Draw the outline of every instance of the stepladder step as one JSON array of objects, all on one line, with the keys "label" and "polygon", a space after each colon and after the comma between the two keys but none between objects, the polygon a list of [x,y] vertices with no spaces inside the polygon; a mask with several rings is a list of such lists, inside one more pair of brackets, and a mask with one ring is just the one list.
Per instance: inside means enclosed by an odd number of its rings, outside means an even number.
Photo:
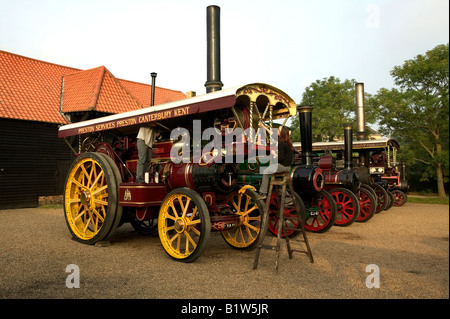
[{"label": "stepladder step", "polygon": [[[273,250],[276,251],[275,264],[276,271],[278,271],[279,263],[279,256],[282,249],[282,241],[285,241],[288,254],[290,259],[292,259],[292,253],[297,252],[304,253],[309,256],[311,263],[314,262],[304,226],[304,222],[300,211],[298,211],[298,218],[291,216],[289,217],[291,225],[294,222],[294,227],[285,223],[284,209],[286,202],[286,197],[288,197],[290,201],[290,206],[295,193],[292,189],[292,183],[289,182],[289,173],[277,173],[272,176],[269,185],[269,190],[267,194],[267,204],[272,196],[272,192],[276,192],[278,199],[278,208],[274,208],[271,206],[266,204],[265,212],[263,217],[263,221],[261,227],[261,235],[264,235],[259,238],[260,242],[257,246],[253,269],[257,268],[260,256],[261,249]],[[276,216],[278,221],[276,245],[268,245],[262,243],[267,230],[269,217],[269,208],[271,217]],[[282,236],[282,234],[288,234],[288,231],[302,233],[302,237],[297,235],[292,237],[286,236]],[[291,248],[291,241],[305,246],[305,249]],[[287,194],[287,184],[289,184],[290,192]]]}]

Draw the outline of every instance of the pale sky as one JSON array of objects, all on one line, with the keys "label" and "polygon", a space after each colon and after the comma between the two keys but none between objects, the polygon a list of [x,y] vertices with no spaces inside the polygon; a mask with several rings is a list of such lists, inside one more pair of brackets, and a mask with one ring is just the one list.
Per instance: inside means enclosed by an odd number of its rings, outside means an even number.
[{"label": "pale sky", "polygon": [[395,66],[449,41],[449,0],[443,0],[253,0],[126,0],[0,0],[0,49],[28,57],[81,69],[89,69],[104,65],[118,78],[151,84],[150,72],[158,72],[155,85],[184,92],[195,91],[200,95],[205,93],[206,69],[206,7],[213,4],[221,7],[221,71],[224,88],[254,82],[266,83],[282,89],[299,104],[304,89],[316,80],[331,76],[365,82],[365,92],[375,94],[381,87],[392,88],[393,82],[389,72]]}]

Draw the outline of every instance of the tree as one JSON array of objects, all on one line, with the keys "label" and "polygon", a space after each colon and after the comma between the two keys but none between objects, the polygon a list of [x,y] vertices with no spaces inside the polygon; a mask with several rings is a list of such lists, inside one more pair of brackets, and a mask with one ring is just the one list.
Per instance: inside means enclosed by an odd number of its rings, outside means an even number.
[{"label": "tree", "polygon": [[[434,170],[439,196],[446,197],[444,183],[448,181],[449,143],[449,44],[438,46],[422,55],[418,55],[413,59],[405,61],[402,66],[395,66],[391,72],[395,85],[399,87],[389,90],[384,88],[380,89],[371,102],[378,107],[379,123],[383,131],[407,143],[410,149],[416,149],[414,160],[424,163]],[[423,171],[422,179],[427,180],[430,176],[430,169]]]},{"label": "tree", "polygon": [[[343,138],[343,125],[350,122],[355,124],[355,79],[342,81],[338,77],[331,76],[322,80],[317,80],[305,89],[300,105],[307,105],[315,107],[312,114],[313,139],[315,142],[330,141]],[[292,122],[293,131],[291,136],[293,140],[300,141],[299,122],[299,118],[294,118]],[[372,122],[373,117],[371,112],[366,107],[366,122]],[[369,97],[367,93],[366,101]]]}]

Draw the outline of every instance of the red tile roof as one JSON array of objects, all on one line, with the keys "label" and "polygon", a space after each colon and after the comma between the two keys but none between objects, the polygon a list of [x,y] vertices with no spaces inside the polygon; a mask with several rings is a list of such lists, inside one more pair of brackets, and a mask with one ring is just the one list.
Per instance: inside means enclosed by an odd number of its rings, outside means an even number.
[{"label": "red tile roof", "polygon": [[104,66],[64,76],[64,84],[62,98],[62,112],[72,112],[92,110],[109,113],[120,113],[141,108],[143,107],[120,83]]},{"label": "red tile roof", "polygon": [[[151,85],[125,80],[118,79],[122,86],[126,89],[145,107],[150,106],[151,102]],[[180,91],[178,91],[162,88],[155,86],[155,105],[161,104],[186,98],[186,94],[185,94]]]},{"label": "red tile roof", "polygon": [[[119,113],[149,106],[151,95],[151,85],[118,79],[113,76],[104,66],[88,70],[82,70],[33,59],[0,50],[0,117],[7,118],[57,123],[66,123],[66,119],[59,113],[61,105],[63,112],[85,111],[92,110],[108,113]],[[155,98],[155,105],[187,98],[183,92],[156,87]],[[61,100],[61,88],[63,76],[64,78],[63,92]]]},{"label": "red tile roof", "polygon": [[59,106],[61,86],[61,80],[63,75],[77,72],[80,70],[72,68],[45,62],[10,53],[4,51],[0,51],[0,117],[15,119],[28,120],[56,123],[65,123],[65,119],[59,114]]}]

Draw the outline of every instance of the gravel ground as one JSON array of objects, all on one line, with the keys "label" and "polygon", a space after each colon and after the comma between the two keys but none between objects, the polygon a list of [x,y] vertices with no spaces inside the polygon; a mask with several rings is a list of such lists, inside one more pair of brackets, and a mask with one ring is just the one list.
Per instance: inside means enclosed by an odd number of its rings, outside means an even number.
[{"label": "gravel ground", "polygon": [[[64,220],[62,209],[47,209],[41,208],[9,210],[0,210],[0,299],[76,299],[80,298],[185,299],[210,298],[233,299],[362,299],[449,299],[449,206],[408,203],[402,207],[394,207],[378,214],[367,223],[356,223],[348,227],[334,227],[324,234],[307,233],[315,261],[311,264],[305,254],[294,253],[294,259],[288,259],[285,248],[281,253],[279,272],[274,269],[275,252],[262,249],[258,270],[252,270],[255,251],[240,251],[233,249],[226,244],[219,233],[213,233],[204,254],[194,262],[189,264],[172,261],[163,250],[158,238],[147,237],[137,234],[128,223],[120,227],[111,239],[111,245],[106,247],[84,245],[72,240]],[[72,273],[66,271],[66,266],[76,264],[80,272],[80,288],[66,288],[66,280]],[[377,273],[365,268],[373,263],[379,270],[379,288],[367,288],[366,278]],[[265,241],[276,241],[269,234]]]}]

